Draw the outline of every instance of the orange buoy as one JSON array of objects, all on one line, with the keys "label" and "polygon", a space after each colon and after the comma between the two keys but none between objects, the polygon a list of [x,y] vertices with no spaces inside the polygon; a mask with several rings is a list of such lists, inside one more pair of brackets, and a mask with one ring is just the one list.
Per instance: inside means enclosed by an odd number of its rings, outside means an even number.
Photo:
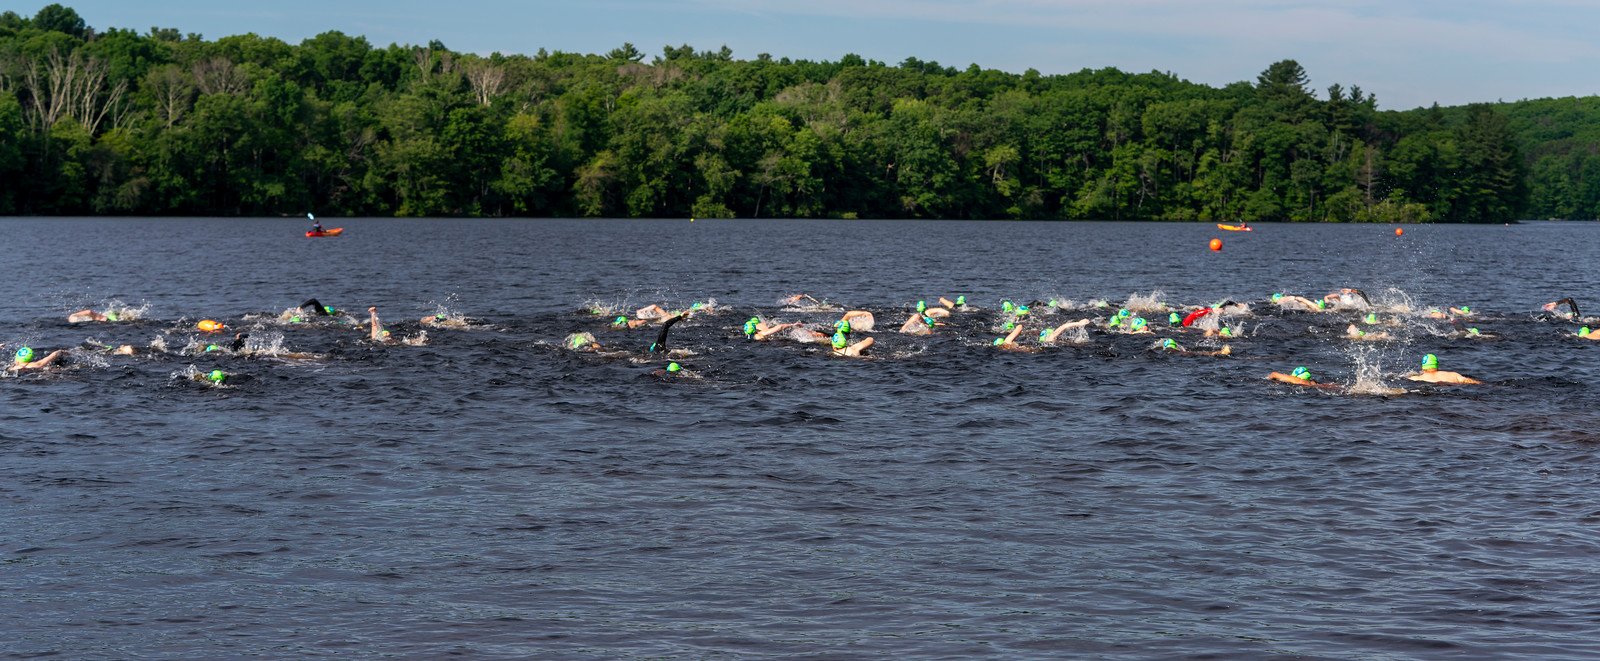
[{"label": "orange buoy", "polygon": [[221,323],[210,319],[205,319],[197,323],[197,329],[204,332],[218,332],[224,330],[225,326]]},{"label": "orange buoy", "polygon": [[1399,228],[1397,227],[1394,232],[1396,236],[1403,236],[1404,232],[1403,228]]},{"label": "orange buoy", "polygon": [[1209,245],[1210,250],[1215,251],[1221,251],[1223,247],[1223,241],[1218,238],[1214,238],[1210,240]]}]

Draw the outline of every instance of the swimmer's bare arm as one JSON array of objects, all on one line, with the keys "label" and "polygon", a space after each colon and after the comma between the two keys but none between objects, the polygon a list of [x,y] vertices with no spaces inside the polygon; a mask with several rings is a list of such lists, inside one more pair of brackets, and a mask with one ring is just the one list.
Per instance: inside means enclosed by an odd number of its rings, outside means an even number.
[{"label": "swimmer's bare arm", "polygon": [[799,323],[790,323],[771,325],[766,328],[755,333],[753,337],[756,340],[763,341],[769,338],[773,335],[790,328],[798,327]]}]

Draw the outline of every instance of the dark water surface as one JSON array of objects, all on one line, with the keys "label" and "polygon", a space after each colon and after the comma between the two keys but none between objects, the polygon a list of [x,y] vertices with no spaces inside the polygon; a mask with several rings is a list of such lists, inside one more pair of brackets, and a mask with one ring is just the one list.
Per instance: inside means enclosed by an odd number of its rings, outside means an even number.
[{"label": "dark water surface", "polygon": [[[1600,658],[1600,347],[1538,309],[1565,295],[1599,310],[1600,225],[1535,223],[1509,227],[1392,227],[1264,225],[1248,236],[1197,225],[1091,223],[345,220],[346,237],[309,240],[296,220],[7,219],[0,343],[72,351],[65,370],[0,379],[0,650],[6,656],[209,658],[397,655],[410,658],[1075,657]],[[1252,301],[1230,358],[1169,356],[1149,348],[1163,336],[1200,350],[1219,346],[1154,314],[1156,337],[1091,331],[1086,344],[1016,354],[993,349],[1001,299],[1072,299],[1074,309],[1035,309],[1051,323],[1109,313],[1086,304],[1155,291],[1174,304]],[[1360,287],[1383,305],[1472,306],[1484,340],[1448,322],[1395,314],[1397,341],[1355,347],[1341,336],[1356,314],[1283,313],[1264,301],[1275,290],[1318,297],[1336,287]],[[878,314],[872,360],[836,359],[812,344],[746,342],[737,328],[752,313],[824,327],[838,312],[785,310],[779,297],[802,292]],[[273,316],[309,297],[358,312],[374,304],[401,337],[440,306],[479,321],[469,329],[429,329],[427,346],[380,346],[340,323],[282,324]],[[653,378],[664,360],[639,358],[656,330],[613,331],[583,308],[683,307],[713,298],[724,311],[693,317],[672,329],[686,376]],[[320,353],[314,360],[194,352],[195,320],[215,318],[286,351]],[[894,333],[916,299],[962,294],[974,305],[930,338]],[[1338,384],[1407,388],[1389,396],[1301,390],[1262,379],[1299,364]],[[1486,385],[1431,388],[1401,379],[1425,352]],[[139,322],[70,326],[64,315],[114,300],[145,309]],[[633,357],[569,352],[561,339],[584,330]],[[191,367],[235,374],[221,389],[186,379]],[[136,357],[99,355],[88,340],[146,348]]]}]

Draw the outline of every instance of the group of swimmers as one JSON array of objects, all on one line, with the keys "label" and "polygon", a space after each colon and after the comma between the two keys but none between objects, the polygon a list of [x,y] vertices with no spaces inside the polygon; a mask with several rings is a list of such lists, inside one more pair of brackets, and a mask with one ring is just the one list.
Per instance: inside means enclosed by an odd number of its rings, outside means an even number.
[{"label": "group of swimmers", "polygon": [[[1166,324],[1176,333],[1197,332],[1212,345],[1240,336],[1243,327],[1230,325],[1227,320],[1252,315],[1252,305],[1229,300],[1206,306],[1169,306],[1153,298],[1136,305],[1137,313],[1125,306],[1104,317],[1093,316],[1056,323],[1044,321],[1035,311],[1060,312],[1075,309],[1071,303],[1037,300],[1022,304],[1002,300],[998,315],[983,315],[997,335],[989,344],[1000,351],[1035,352],[1059,343],[1083,344],[1090,330],[1131,335],[1156,334],[1155,325],[1142,314],[1166,313]],[[796,294],[778,302],[795,311],[840,313],[830,326],[820,328],[798,321],[782,322],[757,315],[744,321],[740,330],[749,341],[787,340],[803,344],[821,344],[833,355],[849,358],[866,357],[875,343],[876,318],[873,312],[832,305],[806,294]],[[1447,321],[1462,328],[1461,337],[1492,338],[1469,324],[1476,312],[1468,305],[1415,312],[1404,306],[1377,307],[1361,289],[1339,289],[1317,299],[1274,292],[1264,304],[1286,313],[1355,313],[1363,315],[1346,327],[1345,338],[1354,341],[1387,341],[1395,336],[1381,327],[1399,325],[1397,315],[1408,314]],[[329,321],[365,331],[369,342],[420,346],[428,342],[426,329],[408,337],[398,337],[383,327],[375,307],[369,307],[364,321],[312,298],[275,316],[277,322],[289,325]],[[691,353],[668,349],[668,334],[675,324],[696,315],[722,312],[714,303],[698,303],[675,312],[655,304],[612,319],[609,329],[626,330],[657,325],[656,336],[642,353],[676,359]],[[896,330],[903,335],[928,336],[938,333],[959,315],[975,313],[964,296],[936,297],[933,304],[919,299]],[[15,348],[8,372],[44,371],[60,366],[68,351],[42,352],[26,345]],[[1419,371],[1405,376],[1410,380],[1439,384],[1475,384],[1481,381],[1440,368],[1437,355],[1426,354]],[[138,311],[112,306],[103,311],[83,309],[67,316],[69,323],[112,323],[137,319]],[[1228,356],[1234,353],[1230,344],[1201,350],[1186,348],[1171,336],[1152,343],[1151,350],[1186,356]],[[562,346],[577,351],[616,354],[631,352],[603,345],[592,332],[580,331],[567,336]],[[1273,371],[1265,378],[1290,385],[1323,388],[1335,386],[1317,381],[1308,367],[1300,366],[1285,373]],[[1541,306],[1552,318],[1578,323],[1586,322],[1572,298],[1565,298]],[[468,319],[441,311],[418,320],[420,327],[468,327]],[[206,343],[204,351],[245,352],[248,333],[240,332],[224,343]],[[228,325],[206,318],[195,329],[208,334],[231,331]],[[111,354],[132,355],[140,350],[131,345],[103,346],[97,347]],[[1585,325],[1574,334],[1583,339],[1600,340],[1600,332]],[[683,367],[674,361],[659,373],[677,375]],[[227,377],[214,370],[203,378],[219,383]],[[1109,310],[1112,306],[1102,301],[1089,307]],[[315,354],[280,354],[276,356],[311,357]]]}]

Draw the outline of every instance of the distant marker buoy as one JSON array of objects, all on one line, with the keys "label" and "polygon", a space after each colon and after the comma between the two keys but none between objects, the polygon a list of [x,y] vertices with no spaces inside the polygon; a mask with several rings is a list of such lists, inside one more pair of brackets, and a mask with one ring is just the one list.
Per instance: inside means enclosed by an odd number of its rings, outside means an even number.
[{"label": "distant marker buoy", "polygon": [[1217,238],[1210,239],[1209,246],[1210,250],[1215,251],[1221,251],[1223,247],[1223,243],[1221,239]]},{"label": "distant marker buoy", "polygon": [[1403,228],[1399,228],[1397,227],[1394,232],[1396,236],[1403,236],[1404,232]]},{"label": "distant marker buoy", "polygon": [[691,218],[690,221],[691,223],[695,222],[695,218]]}]

